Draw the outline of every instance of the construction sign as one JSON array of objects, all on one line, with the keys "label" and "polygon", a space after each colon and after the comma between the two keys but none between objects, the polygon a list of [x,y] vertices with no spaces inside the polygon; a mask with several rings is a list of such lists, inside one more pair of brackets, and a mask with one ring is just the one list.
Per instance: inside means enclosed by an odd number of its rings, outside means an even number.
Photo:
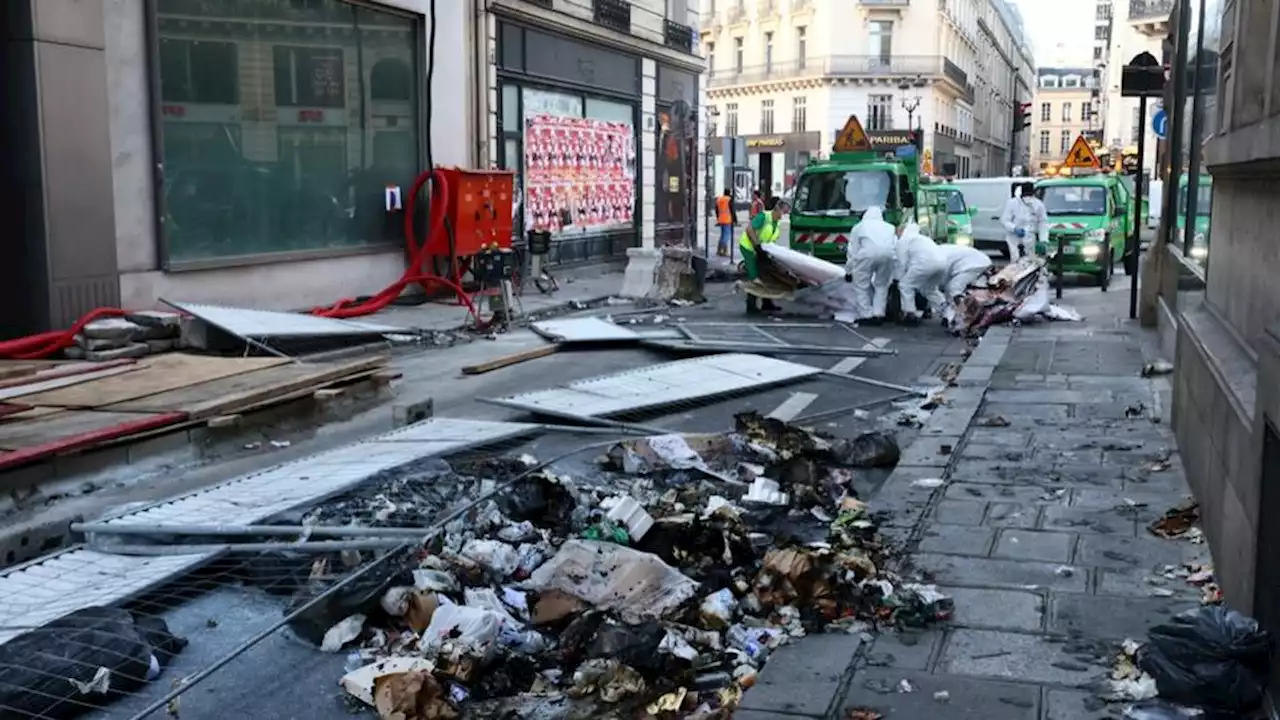
[{"label": "construction sign", "polygon": [[1070,150],[1063,165],[1067,167],[1081,169],[1086,168],[1101,169],[1101,164],[1099,158],[1082,133],[1075,141]]},{"label": "construction sign", "polygon": [[873,148],[868,137],[856,115],[851,115],[842,128],[833,146],[833,153],[870,152]]}]

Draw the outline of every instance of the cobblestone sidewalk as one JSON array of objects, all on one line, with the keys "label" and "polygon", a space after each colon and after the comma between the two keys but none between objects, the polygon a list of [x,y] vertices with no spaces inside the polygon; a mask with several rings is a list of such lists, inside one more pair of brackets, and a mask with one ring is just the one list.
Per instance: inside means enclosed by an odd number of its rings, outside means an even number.
[{"label": "cobblestone sidewalk", "polygon": [[[798,717],[845,719],[853,708],[871,708],[890,720],[1090,720],[1122,716],[1122,706],[1104,706],[1090,689],[1108,671],[1116,644],[1128,637],[1143,639],[1149,626],[1198,603],[1200,590],[1162,576],[1165,566],[1208,561],[1208,548],[1185,539],[1161,539],[1149,533],[1146,525],[1189,494],[1167,419],[1168,378],[1143,379],[1139,374],[1153,338],[1127,320],[1127,294],[1087,288],[1068,292],[1064,302],[1085,314],[1087,322],[1046,324],[991,331],[968,361],[946,408],[936,413],[871,505],[895,512],[886,531],[912,543],[911,564],[955,598],[956,618],[944,627],[924,632],[886,632],[874,637],[815,635],[777,652],[735,720]],[[946,478],[945,486],[930,489],[914,483],[925,478]],[[914,690],[899,693],[904,680]]]}]

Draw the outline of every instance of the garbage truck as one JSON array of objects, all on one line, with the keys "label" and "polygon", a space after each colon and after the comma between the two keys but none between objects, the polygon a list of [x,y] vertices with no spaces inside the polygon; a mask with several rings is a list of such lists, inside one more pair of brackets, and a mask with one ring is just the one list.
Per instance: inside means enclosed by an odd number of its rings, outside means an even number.
[{"label": "garbage truck", "polygon": [[[920,164],[922,134],[918,131],[880,131],[869,135],[855,115],[850,116],[833,144],[830,157],[813,161],[802,170],[796,182],[790,216],[790,248],[843,266],[849,233],[868,207],[877,205],[883,208],[886,221],[896,225],[909,221],[918,222],[926,232],[939,239],[946,236],[946,208],[922,207]],[[933,228],[934,223],[941,223],[940,228]]]}]

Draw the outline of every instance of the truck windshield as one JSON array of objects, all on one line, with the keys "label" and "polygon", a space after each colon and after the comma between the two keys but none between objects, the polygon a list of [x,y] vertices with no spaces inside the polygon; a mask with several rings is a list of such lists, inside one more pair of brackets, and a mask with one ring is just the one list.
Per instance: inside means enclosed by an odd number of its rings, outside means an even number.
[{"label": "truck windshield", "polygon": [[[1210,216],[1211,212],[1212,196],[1212,186],[1202,181],[1197,185],[1197,193],[1196,212],[1198,216]],[[1189,185],[1181,185],[1179,195],[1178,215],[1185,215],[1187,208],[1187,203],[1189,192]]]},{"label": "truck windshield", "polygon": [[795,193],[794,214],[810,215],[848,216],[861,213],[874,204],[888,208],[894,175],[885,170],[845,171],[832,170],[802,174]]},{"label": "truck windshield", "polygon": [[1043,201],[1047,215],[1106,215],[1107,188],[1100,186],[1056,185],[1043,188]]},{"label": "truck windshield", "polygon": [[940,193],[941,197],[946,203],[946,213],[951,215],[960,214],[967,214],[967,208],[962,192],[955,190],[947,190]]}]

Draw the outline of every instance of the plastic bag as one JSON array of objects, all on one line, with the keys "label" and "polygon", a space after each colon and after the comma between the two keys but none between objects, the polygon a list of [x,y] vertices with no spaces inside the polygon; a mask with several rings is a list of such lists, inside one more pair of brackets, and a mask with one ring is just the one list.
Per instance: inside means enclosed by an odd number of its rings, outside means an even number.
[{"label": "plastic bag", "polygon": [[1150,643],[1139,652],[1138,665],[1155,679],[1161,697],[1182,704],[1234,712],[1248,712],[1261,704],[1269,671],[1271,640],[1268,633],[1260,628],[1255,620],[1221,606],[1214,605],[1197,608],[1173,617],[1170,622],[1149,630]]},{"label": "plastic bag", "polygon": [[844,444],[841,449],[841,461],[845,464],[858,468],[891,467],[898,463],[901,452],[898,442],[892,433],[875,431],[862,434]]}]

